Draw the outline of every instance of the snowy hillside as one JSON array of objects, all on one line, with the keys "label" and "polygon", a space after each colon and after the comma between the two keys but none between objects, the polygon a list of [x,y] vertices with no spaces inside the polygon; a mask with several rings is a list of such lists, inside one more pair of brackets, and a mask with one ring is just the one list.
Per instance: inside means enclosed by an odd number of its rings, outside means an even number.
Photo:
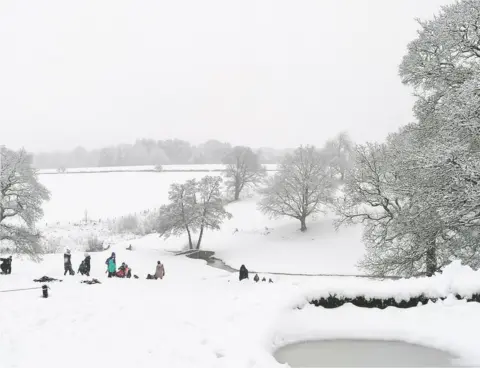
[{"label": "snowy hillside", "polygon": [[[206,232],[203,248],[212,250],[229,265],[238,268],[244,263],[255,270],[274,272],[316,274],[355,274],[360,272],[354,266],[363,254],[363,246],[360,241],[361,231],[360,227],[343,228],[336,232],[334,228],[332,215],[326,217],[320,214],[310,222],[307,233],[300,233],[298,221],[287,218],[275,220],[270,219],[257,210],[255,196],[230,205],[226,208],[233,214],[233,218],[225,223],[220,232]],[[40,180],[51,191],[52,199],[44,204],[45,216],[39,227],[44,230],[46,237],[55,237],[56,243],[61,243],[74,249],[80,249],[90,234],[95,234],[110,243],[114,243],[118,237],[112,239],[105,226],[107,220],[156,208],[167,202],[169,186],[173,183],[203,177],[207,173],[182,172],[157,174],[153,173],[127,173],[61,175],[41,175]],[[186,245],[186,237],[165,240],[157,239],[158,249],[180,250]],[[103,220],[95,226],[71,226],[83,221],[86,213],[89,220]],[[75,246],[75,238],[79,244]]]}]

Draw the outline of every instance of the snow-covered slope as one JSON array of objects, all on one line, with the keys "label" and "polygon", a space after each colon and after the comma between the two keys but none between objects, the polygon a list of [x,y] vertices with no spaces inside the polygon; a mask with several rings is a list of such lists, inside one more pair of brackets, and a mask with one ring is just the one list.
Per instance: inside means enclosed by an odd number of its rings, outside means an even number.
[{"label": "snow-covered slope", "polygon": [[[336,280],[332,278],[303,278],[275,277],[275,284],[244,282],[238,282],[237,276],[206,266],[204,262],[173,255],[158,249],[157,237],[147,237],[131,242],[134,252],[124,250],[130,242],[118,243],[114,248],[119,262],[126,261],[141,279],[108,279],[104,273],[104,261],[108,253],[93,254],[92,275],[100,279],[103,284],[91,285],[80,284],[81,276],[63,276],[63,260],[61,254],[49,255],[39,264],[15,259],[11,276],[0,276],[0,291],[37,286],[31,279],[46,275],[63,278],[64,283],[52,283],[48,300],[40,298],[41,290],[34,290],[0,293],[0,366],[6,368],[28,368],[36,366],[53,368],[68,367],[74,368],[112,366],[194,368],[281,368],[271,355],[276,348],[288,342],[316,338],[372,338],[405,340],[447,350],[471,363],[480,363],[480,355],[474,327],[480,323],[480,307],[478,303],[466,303],[450,299],[446,301],[406,310],[391,308],[384,310],[369,310],[347,306],[332,310],[310,307],[298,310],[296,306],[305,304],[305,296]],[[163,280],[144,280],[146,273],[152,273],[158,258],[165,264],[167,277]],[[363,279],[361,288],[375,290],[377,284]],[[75,269],[83,256],[75,252],[72,257]],[[345,287],[349,287],[348,279],[342,279]],[[352,283],[352,288],[361,286],[357,283]]]},{"label": "snow-covered slope", "polygon": [[[361,242],[361,227],[342,228],[336,232],[333,225],[334,216],[320,214],[315,218],[309,219],[307,232],[301,234],[298,221],[288,218],[272,220],[258,211],[256,204],[257,198],[253,197],[228,205],[228,209],[234,216],[224,224],[219,232],[207,232],[204,238],[202,248],[212,250],[229,265],[238,268],[243,264],[256,271],[313,274],[359,274],[356,264],[363,254],[364,248]],[[184,173],[118,173],[63,175],[46,175],[39,178],[49,188],[52,194],[51,200],[45,204],[45,218],[39,225],[43,227],[46,237],[55,238],[55,243],[77,249],[85,245],[87,237],[91,234],[95,234],[103,239],[112,235],[108,232],[101,234],[101,230],[105,227],[105,220],[156,208],[167,202],[169,186],[173,183],[203,177],[205,173]],[[181,250],[186,244],[186,237],[157,240],[159,249]],[[94,227],[90,225],[72,226],[80,223],[86,212],[88,219],[102,219],[102,223]],[[111,244],[119,239],[116,237],[106,241]]]}]

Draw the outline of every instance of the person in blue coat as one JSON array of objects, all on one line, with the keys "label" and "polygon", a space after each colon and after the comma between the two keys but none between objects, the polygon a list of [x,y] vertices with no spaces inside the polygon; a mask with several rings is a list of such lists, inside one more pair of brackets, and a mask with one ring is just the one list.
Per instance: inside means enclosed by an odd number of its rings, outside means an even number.
[{"label": "person in blue coat", "polygon": [[116,273],[116,257],[114,252],[112,252],[112,254],[106,261],[108,275],[109,279],[110,277],[114,277]]}]

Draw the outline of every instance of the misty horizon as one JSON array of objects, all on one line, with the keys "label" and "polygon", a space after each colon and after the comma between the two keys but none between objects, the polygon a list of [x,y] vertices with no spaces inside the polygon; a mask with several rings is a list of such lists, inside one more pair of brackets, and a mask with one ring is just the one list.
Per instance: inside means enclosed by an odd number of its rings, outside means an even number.
[{"label": "misty horizon", "polygon": [[212,0],[200,3],[188,0],[171,3],[116,1],[85,1],[74,3],[57,0],[38,2],[23,0],[4,3],[0,17],[0,44],[3,52],[0,61],[0,109],[1,143],[12,148],[24,147],[31,152],[64,151],[79,146],[91,149],[132,142],[137,138],[166,139],[182,139],[197,145],[211,137],[235,145],[281,148],[310,144],[318,146],[341,131],[347,131],[355,142],[383,140],[388,133],[412,121],[413,92],[401,83],[397,67],[418,27],[414,17],[431,18],[440,6],[453,2],[446,0],[387,2],[376,0],[348,1],[247,1],[235,4]]}]

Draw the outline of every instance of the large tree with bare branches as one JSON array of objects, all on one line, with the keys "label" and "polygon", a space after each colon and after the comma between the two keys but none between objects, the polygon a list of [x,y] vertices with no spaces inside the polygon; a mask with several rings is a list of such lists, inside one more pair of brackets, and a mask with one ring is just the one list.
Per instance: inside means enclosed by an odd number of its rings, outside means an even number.
[{"label": "large tree with bare branches", "polygon": [[15,151],[0,147],[0,243],[11,250],[15,253],[26,254],[35,259],[42,250],[39,243],[40,237],[39,233],[35,229],[35,224],[43,215],[42,202],[49,199],[49,191],[39,182],[35,171],[31,165],[32,160],[25,150]]},{"label": "large tree with bare branches", "polygon": [[266,172],[265,167],[261,165],[257,154],[253,152],[250,147],[236,146],[224,157],[223,162],[226,166],[227,187],[233,194],[235,201],[239,200],[241,192],[247,187],[252,186],[257,186],[265,176]]},{"label": "large tree with bare branches", "polygon": [[[172,184],[169,193],[169,197],[170,203],[160,208],[159,229],[160,235],[166,238],[173,236],[179,236],[187,232],[188,238],[189,249],[200,249],[205,230],[219,230],[221,225],[225,219],[231,218],[231,214],[226,211],[221,196],[221,191],[222,177],[207,176],[198,181],[194,179],[188,181],[183,184]],[[194,241],[193,236],[198,233],[198,239]]]},{"label": "large tree with bare branches", "polygon": [[276,174],[267,180],[265,188],[259,190],[262,197],[259,203],[259,209],[263,212],[273,217],[280,217],[284,216],[294,218],[300,221],[300,231],[307,231],[306,219],[310,216],[321,211],[323,206],[331,202],[333,191],[335,187],[328,163],[328,157],[313,146],[298,147],[293,154],[287,155],[279,166]]}]

